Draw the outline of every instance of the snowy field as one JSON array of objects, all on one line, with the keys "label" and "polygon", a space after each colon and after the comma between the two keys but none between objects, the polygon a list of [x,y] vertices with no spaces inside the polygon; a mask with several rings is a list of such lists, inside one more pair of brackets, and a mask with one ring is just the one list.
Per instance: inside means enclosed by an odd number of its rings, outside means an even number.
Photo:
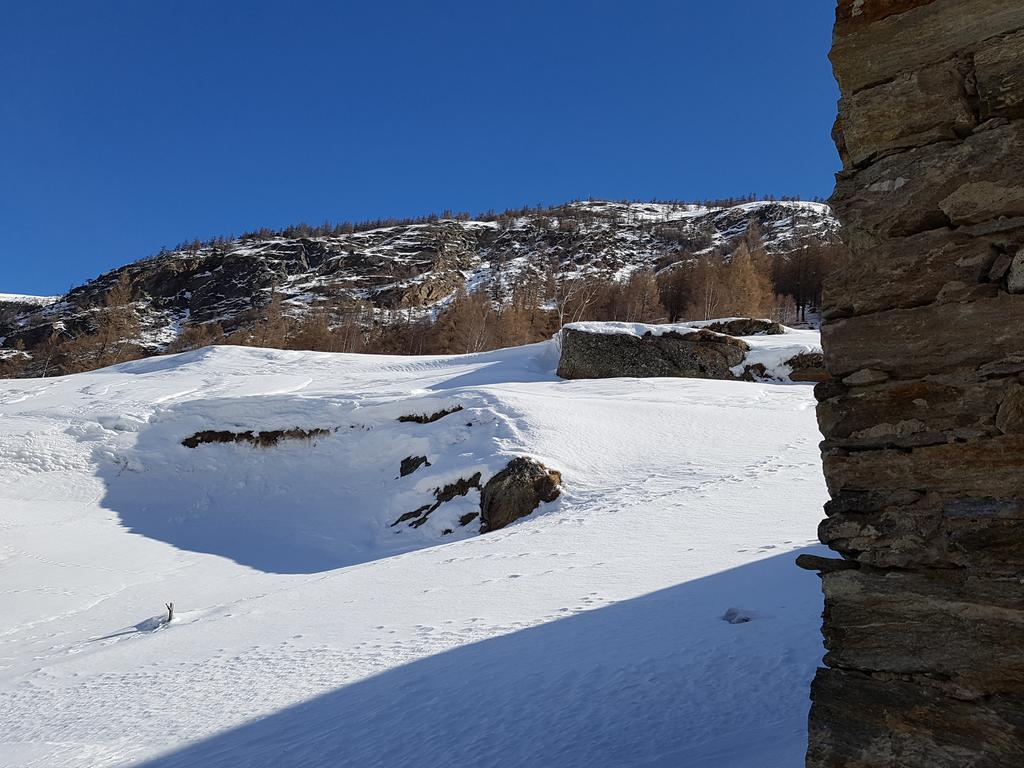
[{"label": "snowy field", "polygon": [[[0,382],[0,766],[83,766],[376,766],[792,768],[802,765],[809,682],[821,656],[819,579],[793,566],[797,553],[820,550],[813,537],[826,495],[819,464],[812,392],[810,386],[674,379],[559,381],[553,343],[468,356],[401,358],[220,347],[138,361],[70,377]],[[478,504],[476,491],[443,506],[420,528],[390,524],[428,498],[434,488],[479,470],[485,479],[521,453],[563,472],[563,496],[510,527],[481,537],[457,520]],[[259,431],[326,429],[310,440],[284,440],[271,448],[236,443],[183,446],[181,441],[202,430]],[[456,407],[463,409],[430,424],[399,423],[399,417]],[[426,454],[431,465],[399,478],[400,460]],[[176,604],[175,621],[161,625],[164,602]]]}]

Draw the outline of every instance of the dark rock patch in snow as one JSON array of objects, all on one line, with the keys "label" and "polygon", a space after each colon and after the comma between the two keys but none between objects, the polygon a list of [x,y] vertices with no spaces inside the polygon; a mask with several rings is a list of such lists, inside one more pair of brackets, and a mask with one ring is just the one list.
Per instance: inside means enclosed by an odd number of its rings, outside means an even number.
[{"label": "dark rock patch in snow", "polygon": [[466,495],[472,489],[480,489],[481,472],[477,472],[469,478],[461,478],[454,482],[434,490],[435,502],[403,514],[391,526],[393,527],[410,520],[409,524],[412,528],[417,528],[427,522],[429,515],[443,504],[452,500],[457,497]]},{"label": "dark rock patch in snow", "polygon": [[745,318],[737,318],[729,320],[717,321],[706,325],[707,330],[722,333],[733,336],[773,335],[781,335],[786,331],[781,324],[768,320]]},{"label": "dark rock patch in snow", "polygon": [[726,610],[722,617],[723,620],[731,624],[735,624],[748,623],[754,618],[750,613],[742,609],[733,607]]},{"label": "dark rock patch in snow", "polygon": [[401,460],[400,467],[400,476],[404,477],[409,475],[416,471],[421,466],[431,466],[431,464],[426,456],[409,456]]},{"label": "dark rock patch in snow", "polygon": [[762,381],[768,378],[767,370],[765,365],[761,363],[756,363],[745,366],[744,371],[741,378],[745,381]]},{"label": "dark rock patch in snow", "polygon": [[449,409],[442,409],[431,414],[415,414],[405,415],[398,417],[398,421],[404,423],[409,422],[421,424],[425,424],[432,423],[446,416],[463,410],[463,405],[457,405]]},{"label": "dark rock patch in snow", "polygon": [[481,533],[497,530],[533,512],[541,503],[554,501],[560,494],[561,474],[528,457],[517,457],[509,462],[508,466],[488,480],[481,493]]},{"label": "dark rock patch in snow", "polygon": [[182,445],[189,448],[195,448],[201,444],[232,443],[247,443],[257,447],[271,447],[278,444],[282,440],[310,440],[314,438],[328,435],[334,430],[325,428],[302,429],[294,428],[285,430],[255,431],[249,430],[242,432],[218,431],[200,431],[181,441]]},{"label": "dark rock patch in snow", "polygon": [[432,505],[428,504],[411,511],[403,514],[390,525],[394,527],[402,523],[420,516],[432,510],[437,505]]},{"label": "dark rock patch in snow", "polygon": [[473,488],[480,489],[481,472],[477,472],[469,478],[461,478],[455,482],[435,490],[435,498],[442,503],[453,500],[456,496],[464,496]]}]

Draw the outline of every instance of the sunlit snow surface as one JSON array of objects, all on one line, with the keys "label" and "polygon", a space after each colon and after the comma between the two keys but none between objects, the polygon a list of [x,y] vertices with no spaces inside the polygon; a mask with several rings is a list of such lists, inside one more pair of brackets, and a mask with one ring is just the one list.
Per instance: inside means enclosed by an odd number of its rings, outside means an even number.
[{"label": "sunlit snow surface", "polygon": [[55,303],[61,299],[61,296],[45,296],[18,294],[0,293],[0,304],[7,303],[42,306],[47,306]]},{"label": "sunlit snow surface", "polygon": [[[801,766],[809,683],[821,654],[819,580],[792,565],[797,552],[813,550],[824,492],[810,386],[671,379],[557,380],[555,347],[550,343],[471,356],[414,358],[288,352],[232,347],[211,348],[62,378],[0,382],[0,764],[7,766],[554,766]],[[507,529],[480,537],[456,520],[479,500],[475,492],[442,507],[420,529],[389,525],[442,484],[479,470],[485,478],[524,452],[563,472],[563,497]],[[179,441],[198,430],[267,430],[293,427],[330,429],[328,436],[265,448],[230,444],[184,448]],[[464,409],[431,424],[397,423],[397,415],[432,412],[458,404]],[[432,465],[399,479],[399,460],[422,453]],[[169,627],[155,620],[170,600],[178,613]],[[734,624],[722,619],[730,608],[752,620]]]}]

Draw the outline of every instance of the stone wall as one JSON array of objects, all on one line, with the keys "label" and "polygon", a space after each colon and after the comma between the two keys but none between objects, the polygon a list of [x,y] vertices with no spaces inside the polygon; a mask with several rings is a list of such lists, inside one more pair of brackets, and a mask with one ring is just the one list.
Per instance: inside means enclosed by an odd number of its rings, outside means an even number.
[{"label": "stone wall", "polygon": [[825,472],[831,498],[819,531],[822,541],[843,556],[841,560],[804,559],[804,565],[821,570],[825,601],[823,630],[827,655],[813,685],[807,765],[816,768],[887,766],[941,768],[1024,766],[1024,2],[1020,0],[839,0],[831,57],[842,94],[834,136],[844,164],[832,201],[851,248],[851,262],[826,286],[823,346],[832,381],[817,386]]}]

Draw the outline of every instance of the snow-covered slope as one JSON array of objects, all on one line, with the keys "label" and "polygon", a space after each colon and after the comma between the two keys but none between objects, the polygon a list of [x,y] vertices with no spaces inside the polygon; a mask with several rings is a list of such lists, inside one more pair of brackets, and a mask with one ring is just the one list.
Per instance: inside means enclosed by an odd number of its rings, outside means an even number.
[{"label": "snow-covered slope", "polygon": [[8,304],[30,306],[45,306],[53,304],[60,300],[61,296],[43,296],[20,294],[0,293],[0,304]]},{"label": "snow-covered slope", "polygon": [[[216,347],[55,379],[3,381],[0,394],[0,760],[4,766],[406,766],[799,766],[802,760],[809,680],[820,657],[818,580],[792,566],[796,552],[815,549],[814,532],[823,499],[811,389],[806,386],[676,379],[559,381],[553,343],[468,356],[423,358],[339,355]],[[510,527],[482,536],[456,520],[476,504],[476,490],[442,507],[420,528],[390,524],[440,485],[479,470],[485,479],[514,455],[531,455],[563,473],[563,496]],[[254,432],[295,428],[327,431],[261,448],[247,443],[181,444],[199,431]],[[397,422],[400,415],[448,410],[463,408],[430,424]],[[423,454],[432,464],[399,478],[401,458]],[[164,602],[177,607],[173,624],[160,624]]]}]

